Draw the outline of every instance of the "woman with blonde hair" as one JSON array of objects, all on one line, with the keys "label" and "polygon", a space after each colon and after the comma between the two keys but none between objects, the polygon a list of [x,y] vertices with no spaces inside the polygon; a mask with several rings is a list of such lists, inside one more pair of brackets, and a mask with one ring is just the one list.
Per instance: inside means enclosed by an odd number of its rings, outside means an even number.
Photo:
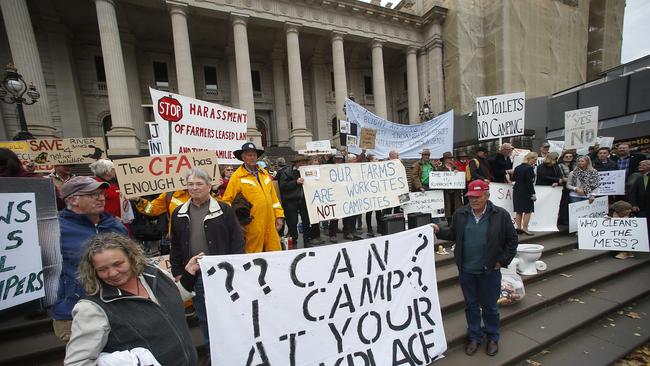
[{"label": "woman with blonde hair", "polygon": [[565,187],[569,190],[569,202],[573,203],[588,199],[591,204],[595,198],[595,192],[599,184],[599,176],[597,171],[592,167],[591,160],[588,156],[581,156],[577,161],[575,169],[570,173]]},{"label": "woman with blonde hair", "polygon": [[530,236],[534,235],[528,231],[528,226],[532,212],[534,212],[534,203],[536,199],[536,194],[534,186],[535,178],[535,172],[533,167],[536,163],[538,154],[534,152],[526,154],[521,164],[514,169],[513,176],[514,187],[513,188],[513,207],[516,214],[515,219],[518,233],[522,233]]},{"label": "woman with blonde hair", "polygon": [[563,184],[565,180],[562,170],[557,163],[559,156],[557,152],[550,152],[544,159],[542,164],[538,166],[536,172],[537,176],[536,185],[542,185],[551,186],[555,187]]}]

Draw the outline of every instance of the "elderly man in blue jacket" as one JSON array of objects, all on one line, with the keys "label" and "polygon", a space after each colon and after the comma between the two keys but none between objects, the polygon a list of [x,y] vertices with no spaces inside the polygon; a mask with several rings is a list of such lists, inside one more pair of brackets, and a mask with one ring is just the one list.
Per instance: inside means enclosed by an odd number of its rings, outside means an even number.
[{"label": "elderly man in blue jacket", "polygon": [[442,229],[434,224],[434,231],[440,238],[455,241],[454,259],[459,270],[459,279],[465,302],[465,310],[468,327],[468,340],[465,351],[469,355],[473,355],[483,340],[483,332],[481,328],[481,317],[483,321],[487,340],[486,353],[492,357],[498,353],[499,327],[499,312],[497,302],[500,295],[501,281],[500,268],[508,266],[516,254],[518,239],[510,214],[504,209],[495,205],[489,201],[489,184],[483,180],[474,180],[468,186],[468,194],[469,204],[459,209],[454,213],[452,226],[447,229]]},{"label": "elderly man in blue jacket", "polygon": [[110,186],[105,182],[98,182],[90,177],[78,176],[70,179],[63,184],[60,190],[61,196],[65,200],[66,207],[59,213],[60,233],[60,244],[63,261],[57,298],[52,310],[54,332],[58,338],[67,343],[70,339],[72,320],[72,310],[74,306],[85,294],[83,287],[78,280],[77,270],[88,241],[98,233],[113,232],[128,235],[127,229],[112,215],[104,211],[105,199],[105,190]]}]

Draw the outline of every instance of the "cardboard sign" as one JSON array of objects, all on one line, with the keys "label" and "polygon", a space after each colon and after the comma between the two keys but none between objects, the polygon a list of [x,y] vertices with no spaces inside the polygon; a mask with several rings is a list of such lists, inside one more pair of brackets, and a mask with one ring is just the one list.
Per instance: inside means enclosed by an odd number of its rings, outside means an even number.
[{"label": "cardboard sign", "polygon": [[608,212],[608,199],[605,195],[601,197],[597,197],[591,204],[586,200],[569,204],[569,232],[572,233],[578,231],[578,219],[583,217],[588,218],[598,218],[607,216]]},{"label": "cardboard sign", "polygon": [[461,171],[431,171],[429,175],[429,188],[434,189],[466,189],[466,173]]},{"label": "cardboard sign", "polygon": [[[535,186],[536,194],[537,199],[534,204],[534,211],[531,216],[529,224],[529,230],[541,232],[546,231],[558,231],[557,226],[557,222],[560,202],[562,194],[562,187],[540,186]],[[514,222],[515,213],[513,207],[513,185],[504,183],[490,183],[490,201],[496,205],[505,209],[509,212]]]},{"label": "cardboard sign", "polygon": [[367,128],[361,128],[361,133],[359,147],[362,149],[374,149],[375,147],[375,143],[377,131],[375,129]]},{"label": "cardboard sign", "polygon": [[578,228],[579,249],[647,252],[650,252],[648,237],[646,218],[580,218]]},{"label": "cardboard sign", "polygon": [[220,163],[235,164],[242,163],[234,157],[233,152],[240,149],[247,140],[247,112],[242,110],[179,95],[150,88],[155,120],[158,125],[158,131],[151,131],[154,127],[150,125],[150,132],[152,136],[157,135],[164,149],[163,154],[187,153],[194,151],[215,151]]},{"label": "cardboard sign", "polygon": [[[32,160],[38,165],[44,166],[49,165],[64,165],[89,164],[94,162],[99,159],[106,158],[105,147],[103,138],[99,137],[95,138],[79,138],[57,139],[43,139],[29,140],[21,142],[4,142],[13,146],[12,150],[17,153],[22,160]],[[24,148],[24,142],[29,147],[27,152]],[[48,169],[37,169],[40,170],[50,170]]]},{"label": "cardboard sign", "polygon": [[315,223],[397,206],[400,204],[398,196],[409,191],[405,168],[399,160],[389,160],[391,161],[342,164],[316,165],[300,167],[301,176],[306,177],[303,186],[310,222]]},{"label": "cardboard sign", "polygon": [[[430,364],[447,349],[437,290],[434,256],[434,236],[430,225],[383,237],[323,247],[241,255],[206,256],[200,262],[205,290],[212,365],[363,365],[385,366],[401,364],[408,365],[408,360],[421,360],[420,364]],[[238,330],[224,336],[224,329]]]},{"label": "cardboard sign", "polygon": [[599,195],[625,195],[625,170],[616,170],[614,171],[604,171],[598,172],[599,176],[599,185],[595,193]]},{"label": "cardboard sign", "polygon": [[598,123],[598,107],[593,107],[575,110],[565,112],[565,127],[564,132],[565,140],[564,149],[584,149],[595,145],[597,141]]},{"label": "cardboard sign", "polygon": [[432,191],[416,192],[409,192],[409,201],[401,205],[404,215],[406,216],[411,213],[430,213],[434,217],[445,217],[444,200],[444,196],[443,191],[437,190],[430,190]]},{"label": "cardboard sign", "polygon": [[45,296],[44,279],[38,233],[36,210],[36,201],[34,193],[0,193],[0,237],[3,241],[0,250],[0,298],[0,310],[15,306]]},{"label": "cardboard sign", "polygon": [[186,189],[185,175],[190,168],[197,167],[204,169],[212,179],[220,177],[217,159],[214,151],[200,151],[191,153],[115,160],[114,162],[121,193],[127,198],[131,198],[160,193]]},{"label": "cardboard sign", "polygon": [[479,141],[520,135],[524,135],[525,101],[525,92],[480,97],[476,99],[478,138]]}]

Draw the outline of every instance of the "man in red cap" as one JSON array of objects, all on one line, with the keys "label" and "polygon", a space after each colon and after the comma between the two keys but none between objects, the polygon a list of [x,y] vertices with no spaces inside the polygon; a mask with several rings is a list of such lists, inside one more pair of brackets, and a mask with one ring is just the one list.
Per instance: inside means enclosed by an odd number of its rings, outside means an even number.
[{"label": "man in red cap", "polygon": [[493,356],[498,353],[499,327],[499,312],[497,302],[500,295],[501,281],[500,267],[507,267],[515,256],[518,243],[518,238],[509,213],[504,209],[495,205],[489,201],[489,184],[483,180],[474,180],[468,186],[468,194],[469,204],[457,210],[454,214],[452,224],[449,228],[443,229],[434,224],[434,231],[439,238],[455,242],[454,256],[459,272],[459,279],[466,306],[465,310],[468,327],[468,341],[466,345],[466,354],[471,355],[475,353],[483,339],[484,332],[481,328],[482,317],[487,338],[486,354]]}]

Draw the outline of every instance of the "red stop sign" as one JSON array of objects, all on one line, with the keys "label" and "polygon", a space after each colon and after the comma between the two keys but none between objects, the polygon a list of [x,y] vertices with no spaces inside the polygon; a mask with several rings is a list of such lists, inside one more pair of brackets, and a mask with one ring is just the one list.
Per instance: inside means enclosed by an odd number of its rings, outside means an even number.
[{"label": "red stop sign", "polygon": [[178,100],[170,96],[166,96],[161,98],[158,102],[158,112],[161,117],[165,120],[169,122],[177,122],[182,119],[183,115],[182,106]]}]

